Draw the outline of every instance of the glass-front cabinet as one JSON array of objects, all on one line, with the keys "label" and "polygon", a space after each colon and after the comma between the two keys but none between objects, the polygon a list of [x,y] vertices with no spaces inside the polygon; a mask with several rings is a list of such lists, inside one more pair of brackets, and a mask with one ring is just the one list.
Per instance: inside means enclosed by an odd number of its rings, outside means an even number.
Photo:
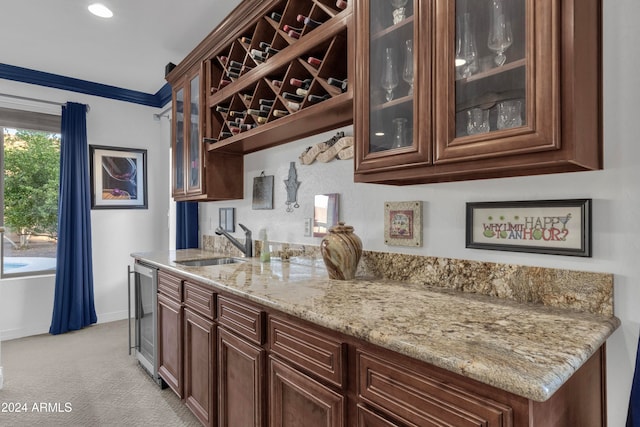
[{"label": "glass-front cabinet", "polygon": [[354,9],[357,33],[355,69],[358,78],[355,97],[356,182],[416,183],[596,169],[601,168],[601,0],[595,0],[375,0],[356,0]]},{"label": "glass-front cabinet", "polygon": [[421,25],[421,22],[431,22],[431,2],[399,0],[356,1],[356,27],[364,35],[356,37],[357,48],[356,72],[357,80],[355,119],[356,133],[361,143],[357,148],[356,171],[376,170],[381,166],[431,162],[431,155],[427,142],[428,132],[423,132],[431,128],[430,117],[431,104],[427,96],[431,91],[431,34],[428,26]]},{"label": "glass-front cabinet", "polygon": [[173,165],[172,194],[176,198],[203,194],[203,154],[202,150],[199,114],[201,109],[201,98],[200,69],[198,67],[186,75],[173,89],[173,132]]}]

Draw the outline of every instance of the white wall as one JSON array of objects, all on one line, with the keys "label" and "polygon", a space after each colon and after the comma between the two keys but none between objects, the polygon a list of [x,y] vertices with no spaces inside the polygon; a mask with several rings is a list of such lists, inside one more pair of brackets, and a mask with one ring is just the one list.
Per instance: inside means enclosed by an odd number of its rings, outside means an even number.
[{"label": "white wall", "polygon": [[[148,209],[96,210],[91,211],[95,306],[99,323],[127,318],[127,265],[131,264],[130,252],[169,248],[169,233],[167,217],[169,206],[167,191],[169,187],[169,123],[167,119],[154,120],[153,116],[159,109],[118,101],[0,79],[0,93],[46,100],[63,103],[69,101],[90,104],[90,111],[87,116],[88,144],[147,149]],[[54,275],[30,278],[0,280],[0,338],[4,340],[48,332],[51,320],[54,289]],[[37,108],[51,108],[35,103],[23,102]]]},{"label": "white wall", "polygon": [[[311,217],[313,194],[340,192],[340,217],[355,228],[355,232],[362,238],[365,250],[397,252],[588,271],[613,273],[615,284],[615,315],[623,321],[621,327],[607,342],[608,408],[609,426],[618,427],[625,423],[640,323],[640,220],[640,144],[637,125],[640,114],[640,85],[637,78],[640,62],[636,44],[640,36],[640,27],[636,22],[640,14],[640,3],[635,0],[604,0],[604,170],[600,171],[400,187],[353,183],[353,164],[349,161],[337,161],[327,164],[301,165],[296,159],[307,146],[332,136],[333,132],[246,156],[245,161],[245,199],[241,201],[201,203],[201,233],[212,234],[218,222],[218,207],[236,207],[236,221],[243,223],[253,230],[255,238],[261,228],[268,228],[270,240],[312,244],[319,244],[319,239],[303,236],[304,218]],[[594,199],[593,218],[593,257],[581,258],[465,249],[465,202],[478,201],[542,199],[562,199],[567,198],[590,198]],[[416,249],[385,246],[383,242],[383,201],[424,200],[424,247]],[[264,170],[266,175],[274,175],[274,210],[251,210],[252,180]],[[300,208],[291,213],[285,212],[286,193],[283,181],[287,176],[290,161],[295,161],[301,186],[298,195]]]}]

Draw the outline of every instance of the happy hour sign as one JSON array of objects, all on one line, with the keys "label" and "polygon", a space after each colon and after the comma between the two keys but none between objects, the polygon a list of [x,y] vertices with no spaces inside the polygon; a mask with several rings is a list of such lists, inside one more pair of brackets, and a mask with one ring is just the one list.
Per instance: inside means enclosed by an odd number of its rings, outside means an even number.
[{"label": "happy hour sign", "polygon": [[588,244],[587,226],[589,201],[581,200],[564,201],[469,203],[467,207],[467,247],[478,248],[588,256]]}]

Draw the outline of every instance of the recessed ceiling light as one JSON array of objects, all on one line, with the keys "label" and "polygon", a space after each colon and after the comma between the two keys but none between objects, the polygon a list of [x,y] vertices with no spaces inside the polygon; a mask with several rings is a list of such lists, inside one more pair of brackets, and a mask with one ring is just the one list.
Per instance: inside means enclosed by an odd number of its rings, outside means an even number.
[{"label": "recessed ceiling light", "polygon": [[99,17],[106,18],[110,18],[113,16],[113,12],[108,8],[104,5],[99,3],[95,3],[88,6],[88,10],[93,14]]}]

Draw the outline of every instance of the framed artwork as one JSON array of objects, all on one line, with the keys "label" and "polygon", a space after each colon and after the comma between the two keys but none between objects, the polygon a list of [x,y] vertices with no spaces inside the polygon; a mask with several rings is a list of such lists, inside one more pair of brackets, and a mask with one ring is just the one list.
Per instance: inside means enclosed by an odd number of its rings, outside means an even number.
[{"label": "framed artwork", "polygon": [[384,238],[385,244],[393,246],[401,246],[422,247],[422,201],[408,201],[406,202],[385,202],[384,233]]},{"label": "framed artwork", "polygon": [[274,176],[265,176],[263,171],[260,176],[254,178],[253,185],[252,210],[273,209],[273,192]]},{"label": "framed artwork", "polygon": [[219,208],[219,227],[228,232],[235,232],[235,208]]},{"label": "framed artwork", "polygon": [[146,161],[147,151],[143,149],[136,149],[90,145],[90,161],[91,195],[91,209],[147,209],[147,184]]},{"label": "framed artwork", "polygon": [[494,202],[466,203],[466,248],[472,248],[587,257],[591,257],[591,199]]}]

